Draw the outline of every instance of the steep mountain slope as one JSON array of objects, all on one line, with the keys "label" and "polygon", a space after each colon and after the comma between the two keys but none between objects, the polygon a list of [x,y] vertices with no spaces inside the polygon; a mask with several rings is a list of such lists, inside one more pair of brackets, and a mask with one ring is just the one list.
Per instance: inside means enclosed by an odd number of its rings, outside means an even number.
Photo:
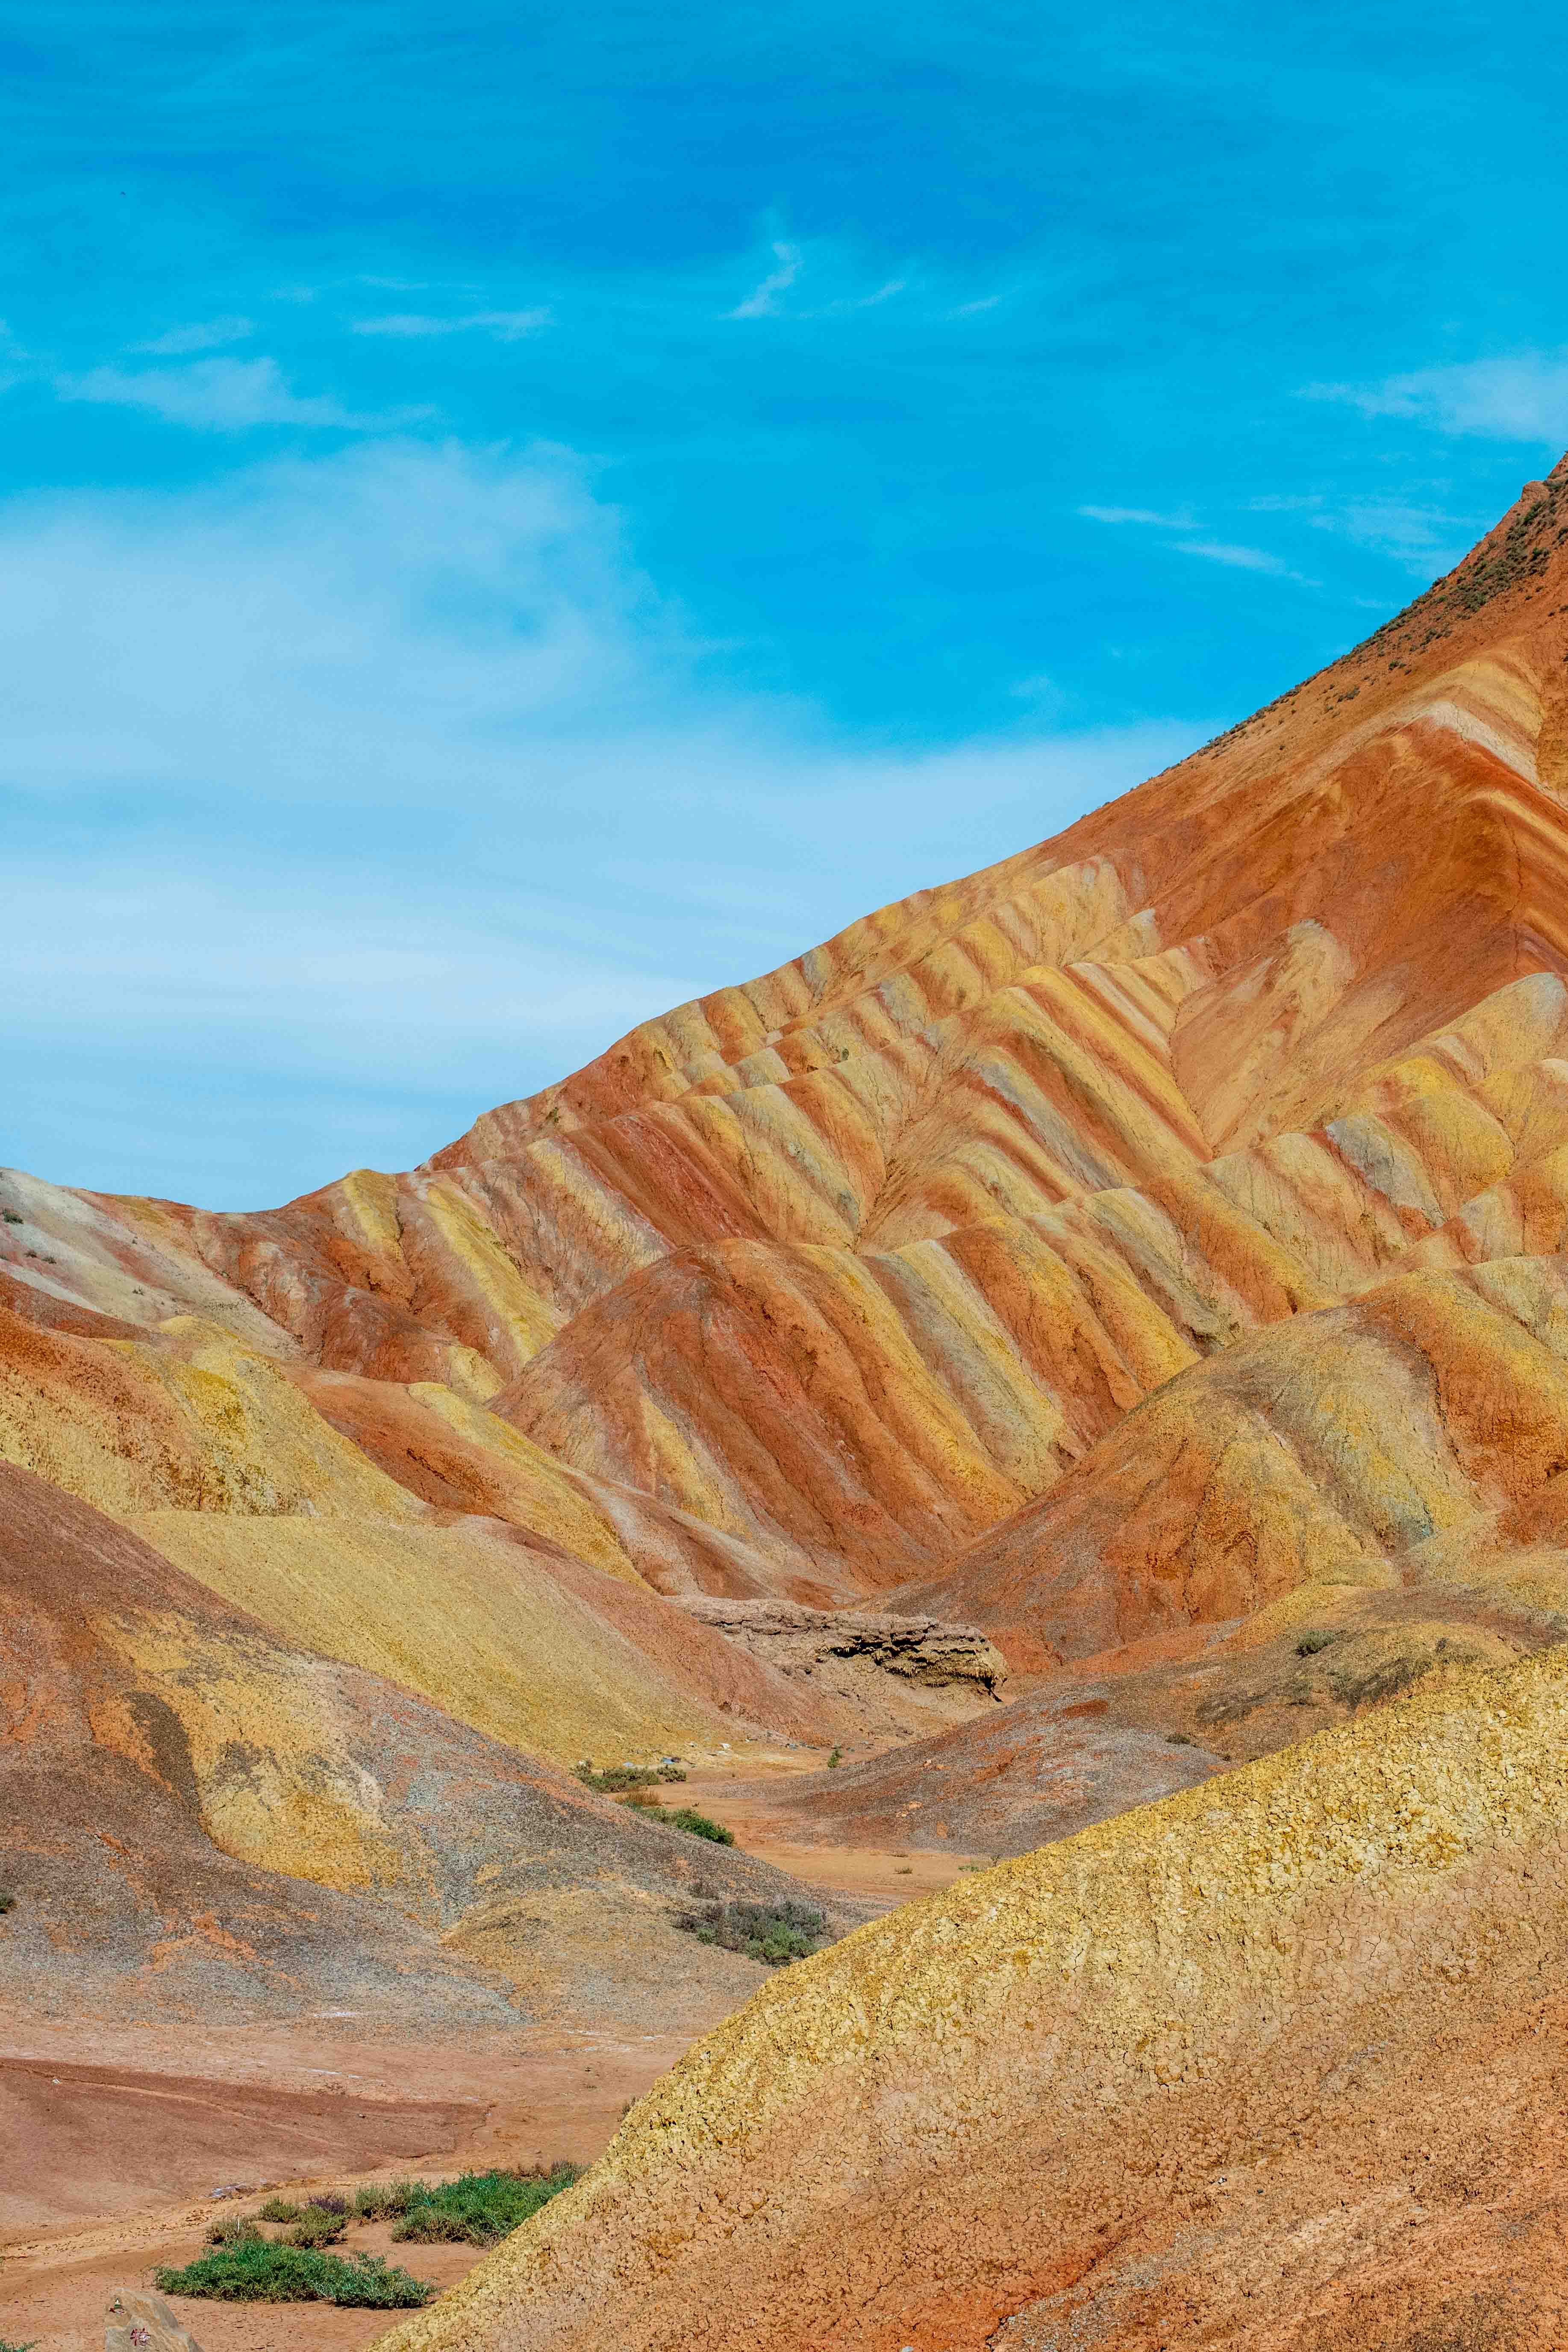
[{"label": "steep mountain slope", "polygon": [[[397,1481],[441,1507],[495,1514],[661,1587],[834,1603],[950,1577],[956,1557],[1084,1471],[1138,1402],[1251,1333],[1341,1305],[1405,1268],[1436,1273],[1553,1250],[1568,1222],[1568,924],[1561,913],[1568,702],[1563,659],[1568,475],[1559,467],[1449,578],[1357,652],[1194,758],[1036,850],[887,908],[780,971],[647,1023],[573,1079],[492,1113],[413,1175],[357,1174],[283,1210],[245,1216],[72,1195],[12,1178],[0,1245],[10,1302],[41,1321],[95,1314],[104,1343],[193,1314],[263,1357]],[[1282,1444],[1279,1477],[1317,1489],[1322,1465],[1294,1465]],[[1374,1563],[1381,1535],[1334,1535]]]}]

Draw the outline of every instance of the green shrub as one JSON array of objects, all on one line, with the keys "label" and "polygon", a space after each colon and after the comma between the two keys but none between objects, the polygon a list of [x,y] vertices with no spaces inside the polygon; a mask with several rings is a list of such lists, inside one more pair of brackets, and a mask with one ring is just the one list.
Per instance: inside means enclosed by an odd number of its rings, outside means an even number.
[{"label": "green shrub", "polygon": [[182,2268],[163,2267],[153,2271],[153,2284],[163,2294],[225,2300],[279,2303],[317,2301],[344,2307],[391,2309],[423,2307],[436,2291],[434,2285],[390,2265],[383,2258],[362,2255],[344,2257],[284,2246],[254,2231],[247,2238],[240,2239]]},{"label": "green shrub", "polygon": [[251,2216],[236,2213],[220,2217],[210,2226],[206,2233],[206,2242],[209,2245],[221,2246],[236,2244],[248,2241],[266,2242]]},{"label": "green shrub", "polygon": [[[22,1215],[13,1211],[6,1211],[3,1213],[4,1220],[7,1224],[19,1225],[24,1222]],[[0,2352],[4,2352],[4,2347],[0,2345]]]},{"label": "green shrub", "polygon": [[1315,1629],[1306,1633],[1297,1645],[1296,1654],[1304,1658],[1318,1654],[1334,1643],[1340,1637],[1334,1631],[1323,1629]]},{"label": "green shrub", "polygon": [[731,1950],[776,1968],[810,1956],[835,1939],[821,1910],[788,1900],[772,1907],[746,1901],[710,1902],[695,1911],[676,1915],[675,1925],[704,1943]]},{"label": "green shrub", "polygon": [[285,2242],[293,2248],[316,2249],[339,2242],[344,2235],[346,2224],[344,2216],[309,2205],[301,2213],[298,2221],[288,2232]]},{"label": "green shrub", "polygon": [[735,1843],[734,1833],[715,1820],[689,1806],[672,1810],[646,1802],[637,1805],[637,1817],[654,1821],[722,1845],[732,1846]]},{"label": "green shrub", "polygon": [[[16,1899],[14,1894],[7,1890],[0,1889],[0,1914],[7,1913],[15,1907]],[[3,2347],[0,2347],[0,2352],[3,2352]]]},{"label": "green shrub", "polygon": [[417,2197],[424,2193],[423,2185],[405,2179],[389,2182],[363,2184],[354,2193],[353,2209],[356,2218],[368,2221],[388,2221],[401,2217]]},{"label": "green shrub", "polygon": [[837,1744],[832,1750],[827,1759],[826,1769],[837,1769],[840,1766],[842,1759],[842,1750]]},{"label": "green shrub", "polygon": [[32,2339],[24,2345],[14,2344],[10,2339],[0,2338],[0,2352],[37,2352],[37,2339]]},{"label": "green shrub", "polygon": [[688,1777],[684,1769],[673,1764],[664,1764],[657,1767],[615,1766],[598,1771],[586,1760],[574,1768],[575,1776],[585,1786],[600,1793],[620,1794],[629,1790],[684,1782]]},{"label": "green shrub", "polygon": [[420,2242],[465,2242],[488,2248],[520,2226],[581,2176],[579,2168],[561,2161],[547,2173],[532,2175],[505,2170],[465,2174],[452,2180],[416,2189],[392,2233],[396,2240]]},{"label": "green shrub", "polygon": [[281,2196],[274,2195],[268,2198],[258,2210],[254,2220],[276,2223],[287,2223],[296,2221],[300,2218],[302,2209],[300,2204]]}]

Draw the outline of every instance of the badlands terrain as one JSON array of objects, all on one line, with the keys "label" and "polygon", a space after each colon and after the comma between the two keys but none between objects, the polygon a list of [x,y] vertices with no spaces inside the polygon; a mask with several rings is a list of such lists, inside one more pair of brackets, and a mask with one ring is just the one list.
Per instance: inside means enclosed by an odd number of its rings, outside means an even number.
[{"label": "badlands terrain", "polygon": [[[598,2163],[491,2255],[396,2327],[387,2352],[1148,2352],[1215,2344],[1285,2352],[1568,2345],[1568,460],[1453,572],[1346,659],[1062,837],[874,914],[778,971],[674,1011],[398,1177],[363,1171],[278,1211],[231,1215],[0,1177],[1,2109],[16,2158],[0,2181],[0,2336],[94,2346],[105,2295],[198,2234],[211,2188],[570,2155]],[[679,1925],[705,1904],[812,1902],[834,1941],[776,1972]],[[585,1786],[572,1768],[671,1759],[738,1843],[698,1840]],[[377,2315],[189,2305],[181,2314],[208,2347],[363,2344]]]}]

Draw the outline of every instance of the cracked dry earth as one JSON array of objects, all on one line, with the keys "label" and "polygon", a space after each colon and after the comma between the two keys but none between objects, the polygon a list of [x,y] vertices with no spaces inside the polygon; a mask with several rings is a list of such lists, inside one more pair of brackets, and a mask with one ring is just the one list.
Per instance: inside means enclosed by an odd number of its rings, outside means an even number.
[{"label": "cracked dry earth", "polygon": [[[676,1009],[400,1175],[363,1170],[275,1211],[228,1215],[0,1177],[0,1979],[14,2132],[0,2330],[174,2242],[213,2169],[318,2179],[532,2145],[546,2118],[595,2165],[535,2221],[387,2335],[388,2352],[1148,2352],[1184,2346],[1428,2352],[1565,2344],[1560,2150],[1568,1916],[1568,460],[1439,583],[1344,659],[1064,835],[872,914],[775,971]],[[780,1973],[681,1927],[693,1903],[820,1906],[832,1943]],[[666,1765],[739,1842],[701,1842],[593,1790],[574,1768]],[[269,2318],[269,2347],[368,2341],[372,2315]],[[263,2352],[254,2315],[212,2312],[196,2336]],[[92,2338],[82,2300],[42,2326]],[[591,2042],[605,2075],[559,2074]]]}]

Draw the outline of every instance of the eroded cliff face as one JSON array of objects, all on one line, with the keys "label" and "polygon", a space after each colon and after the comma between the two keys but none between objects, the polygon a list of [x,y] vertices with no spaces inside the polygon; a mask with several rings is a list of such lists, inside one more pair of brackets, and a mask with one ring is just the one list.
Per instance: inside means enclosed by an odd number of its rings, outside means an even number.
[{"label": "eroded cliff face", "polygon": [[695,1598],[683,1603],[688,1614],[795,1685],[833,1693],[859,1712],[861,1731],[879,1740],[904,1739],[991,1711],[1009,1674],[1005,1657],[979,1629],[923,1615],[811,1610],[789,1601]]}]

